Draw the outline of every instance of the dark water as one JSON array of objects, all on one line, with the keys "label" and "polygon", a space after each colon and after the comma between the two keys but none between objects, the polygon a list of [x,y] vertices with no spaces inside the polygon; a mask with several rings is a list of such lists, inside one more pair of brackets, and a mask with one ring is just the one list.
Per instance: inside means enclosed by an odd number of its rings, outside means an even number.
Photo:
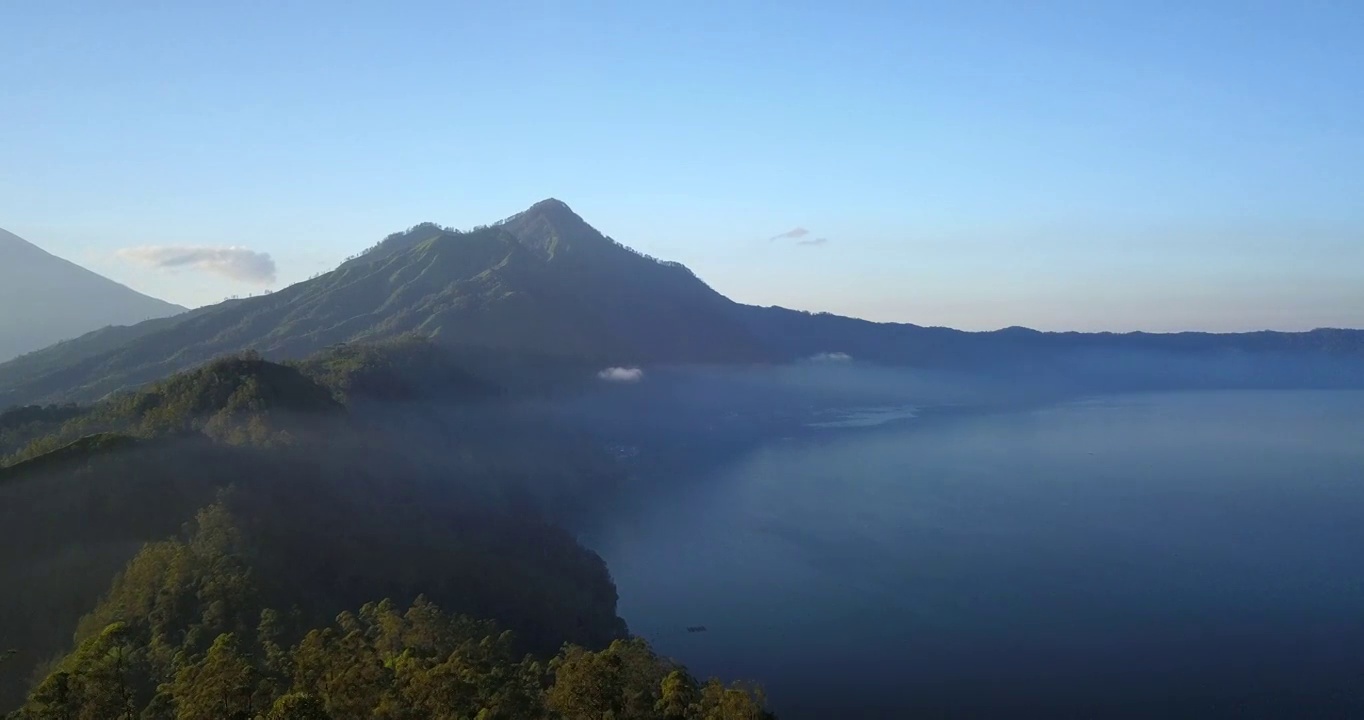
[{"label": "dark water", "polygon": [[1024,411],[896,421],[875,427],[812,429],[793,438],[770,440],[722,467],[681,477],[641,478],[636,496],[586,539],[605,556],[620,590],[620,612],[635,631],[703,676],[758,679],[782,717],[1078,717],[1364,717],[1364,392],[1236,392],[1119,396]]}]

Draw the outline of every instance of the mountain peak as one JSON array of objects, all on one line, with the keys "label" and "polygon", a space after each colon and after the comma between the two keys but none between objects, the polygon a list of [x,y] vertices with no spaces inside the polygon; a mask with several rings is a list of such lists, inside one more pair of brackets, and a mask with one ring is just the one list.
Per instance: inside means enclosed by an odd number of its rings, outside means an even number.
[{"label": "mountain peak", "polygon": [[556,198],[547,198],[532,205],[528,210],[545,212],[549,211],[560,212],[573,212],[571,208],[563,201]]},{"label": "mountain peak", "polygon": [[502,224],[509,224],[518,219],[526,220],[531,219],[540,220],[548,223],[558,229],[565,230],[569,229],[576,230],[583,228],[591,229],[584,219],[575,212],[567,203],[555,198],[548,198],[535,203],[526,210],[506,219]]},{"label": "mountain peak", "polygon": [[561,200],[549,198],[536,203],[526,210],[503,220],[499,224],[516,238],[519,243],[551,259],[566,249],[609,244],[608,240]]}]

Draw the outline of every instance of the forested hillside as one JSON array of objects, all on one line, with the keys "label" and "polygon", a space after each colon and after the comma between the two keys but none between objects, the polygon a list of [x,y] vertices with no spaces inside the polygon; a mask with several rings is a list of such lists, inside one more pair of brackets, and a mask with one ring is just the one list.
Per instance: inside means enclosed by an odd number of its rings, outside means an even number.
[{"label": "forested hillside", "polygon": [[652,718],[750,720],[764,718],[761,693],[744,686],[697,682],[682,668],[653,654],[643,641],[618,639],[598,651],[571,645],[541,659],[521,654],[517,638],[494,623],[446,613],[420,594],[409,604],[385,600],[340,613],[330,623],[269,606],[259,588],[255,561],[260,550],[236,524],[226,503],[218,502],[197,513],[181,538],[146,544],[128,564],[98,606],[77,624],[74,650],[50,664],[14,717],[23,719],[94,718],[256,718],[306,720],[325,718],[506,718]]},{"label": "forested hillside", "polygon": [[[379,345],[338,347],[292,366],[269,363],[252,354],[232,356],[91,406],[22,407],[0,414],[0,575],[0,587],[24,589],[5,596],[0,617],[0,647],[17,651],[0,666],[0,702],[16,706],[35,673],[47,679],[27,706],[32,717],[105,717],[98,683],[110,652],[143,669],[139,689],[119,702],[180,704],[172,679],[200,663],[219,664],[229,649],[271,685],[249,691],[252,712],[268,710],[279,695],[303,693],[282,703],[315,703],[332,717],[348,717],[353,702],[282,665],[292,642],[325,637],[352,663],[380,655],[386,707],[416,703],[393,717],[462,717],[476,714],[429,715],[410,694],[412,682],[451,698],[467,689],[440,684],[465,673],[443,664],[471,644],[492,655],[474,662],[495,678],[479,682],[495,688],[449,707],[488,707],[492,717],[510,717],[494,697],[515,691],[521,705],[574,718],[574,698],[552,689],[549,660],[565,642],[599,650],[628,635],[615,610],[615,592],[604,563],[549,518],[616,482],[613,462],[568,430],[499,415],[489,402],[502,388],[422,339],[405,338]],[[390,637],[369,649],[357,649],[349,627],[323,631],[340,613],[384,597],[404,606],[420,596],[455,614],[493,621],[513,634],[492,636],[487,625],[458,621],[472,633],[435,648],[406,648]],[[271,652],[251,631],[266,607],[289,619],[293,639]],[[661,690],[666,663],[643,654],[659,675],[621,692],[635,700]],[[554,667],[596,666],[598,656],[573,651]],[[684,683],[677,692],[698,698],[719,692]],[[635,643],[616,646],[619,653],[645,653]],[[524,652],[541,657],[541,667],[521,662]],[[52,663],[70,648],[75,629],[76,653]]]}]

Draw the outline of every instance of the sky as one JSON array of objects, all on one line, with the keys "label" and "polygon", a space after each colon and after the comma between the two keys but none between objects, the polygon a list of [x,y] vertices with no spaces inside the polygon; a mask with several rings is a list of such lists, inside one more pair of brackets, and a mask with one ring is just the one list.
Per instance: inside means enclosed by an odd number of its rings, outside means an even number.
[{"label": "sky", "polygon": [[648,254],[685,263],[716,289],[739,301],[967,329],[1245,330],[1364,326],[1364,2],[1345,1],[937,2],[325,2],[318,0],[210,3],[19,1],[0,4],[0,227],[140,291],[191,307],[279,288],[331,268],[392,232],[426,221],[461,227],[490,223],[550,196],[563,200],[601,231]]}]

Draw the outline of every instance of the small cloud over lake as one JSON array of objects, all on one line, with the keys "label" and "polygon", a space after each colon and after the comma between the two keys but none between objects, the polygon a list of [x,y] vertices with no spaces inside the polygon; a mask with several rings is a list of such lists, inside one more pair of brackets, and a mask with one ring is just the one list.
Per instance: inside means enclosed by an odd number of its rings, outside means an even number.
[{"label": "small cloud over lake", "polygon": [[635,367],[611,367],[601,371],[596,375],[599,379],[610,382],[627,383],[636,383],[643,379],[644,373],[642,369]]},{"label": "small cloud over lake", "polygon": [[843,352],[823,352],[810,357],[809,360],[813,362],[848,362],[853,360],[852,356]]}]

